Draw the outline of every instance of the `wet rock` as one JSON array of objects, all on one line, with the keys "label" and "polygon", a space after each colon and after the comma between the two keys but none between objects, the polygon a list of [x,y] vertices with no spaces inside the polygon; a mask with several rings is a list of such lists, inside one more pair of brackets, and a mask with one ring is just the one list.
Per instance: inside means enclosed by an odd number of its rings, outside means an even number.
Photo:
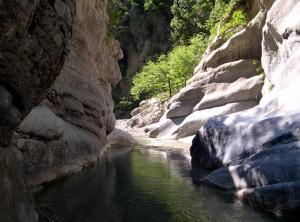
[{"label": "wet rock", "polygon": [[245,203],[252,206],[259,208],[263,210],[271,212],[279,217],[283,217],[292,221],[299,217],[300,194],[299,190],[300,190],[300,182],[283,182],[281,183],[277,183],[273,185],[269,185],[255,188],[243,189],[238,192],[236,196]]}]

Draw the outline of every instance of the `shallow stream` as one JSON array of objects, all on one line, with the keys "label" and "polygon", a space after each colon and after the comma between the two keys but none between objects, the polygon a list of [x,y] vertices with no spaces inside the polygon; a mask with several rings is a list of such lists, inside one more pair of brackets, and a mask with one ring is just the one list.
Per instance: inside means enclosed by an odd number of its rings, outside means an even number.
[{"label": "shallow stream", "polygon": [[[76,222],[257,222],[276,221],[275,219],[249,207],[244,207],[229,194],[203,185],[195,185],[191,176],[191,164],[187,150],[177,149],[136,147],[132,149],[111,149],[100,162],[75,175],[69,176],[48,186],[35,196],[35,200],[41,215],[41,221]],[[205,172],[196,171],[205,174]]]}]

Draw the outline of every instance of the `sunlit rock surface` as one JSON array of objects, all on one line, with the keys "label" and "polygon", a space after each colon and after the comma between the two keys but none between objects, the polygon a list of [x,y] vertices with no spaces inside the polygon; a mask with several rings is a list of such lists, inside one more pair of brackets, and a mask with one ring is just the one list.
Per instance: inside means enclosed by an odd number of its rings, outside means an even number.
[{"label": "sunlit rock surface", "polygon": [[260,60],[261,54],[261,45],[257,43],[262,42],[262,30],[265,20],[267,11],[262,7],[254,19],[242,30],[234,35],[227,41],[223,44],[219,45],[219,41],[218,37],[207,50],[199,65],[195,69],[193,77],[188,82],[187,86],[177,94],[171,98],[164,115],[159,122],[145,127],[150,137],[160,137],[177,139],[195,134],[198,130],[209,118],[221,115],[228,114],[245,110],[257,105],[261,97],[261,92],[264,82],[264,76],[262,72]]},{"label": "sunlit rock surface", "polygon": [[158,122],[159,120],[162,116],[164,112],[165,108],[165,102],[164,102],[159,99],[155,98],[150,98],[152,99],[142,101],[139,107],[132,110],[131,114],[132,118],[130,119],[129,123],[131,127],[136,127],[140,128],[150,124]]},{"label": "sunlit rock surface", "polygon": [[268,13],[267,20],[263,30],[262,53],[262,64],[267,78],[274,86],[270,93],[264,95],[258,106],[243,112],[210,119],[199,131],[194,139],[191,151],[194,160],[209,168],[218,168],[222,166],[227,166],[212,173],[206,180],[223,188],[221,180],[229,182],[224,184],[233,184],[231,188],[243,189],[238,194],[239,198],[250,204],[279,213],[293,212],[300,207],[299,194],[300,190],[297,182],[300,178],[299,168],[300,158],[299,144],[300,132],[300,116],[299,112],[300,102],[299,84],[300,80],[300,52],[300,38],[299,34],[300,26],[300,2],[296,0],[289,1],[277,0]]}]

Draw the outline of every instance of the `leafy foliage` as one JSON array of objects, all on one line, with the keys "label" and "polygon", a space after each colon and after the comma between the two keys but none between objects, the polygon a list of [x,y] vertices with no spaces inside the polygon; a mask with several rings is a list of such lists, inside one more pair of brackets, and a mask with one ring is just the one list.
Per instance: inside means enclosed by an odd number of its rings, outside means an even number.
[{"label": "leafy foliage", "polygon": [[214,0],[175,0],[173,5],[171,9],[173,16],[171,23],[172,33],[172,37],[175,42],[182,44],[186,44],[191,37],[196,34],[200,34],[201,33],[205,35],[209,35],[209,28],[205,25],[205,21],[209,18],[210,13],[214,6]]},{"label": "leafy foliage", "polygon": [[247,23],[247,17],[243,7],[245,0],[167,0],[163,1],[157,0],[110,0],[114,5],[111,18],[111,22],[113,29],[121,30],[120,21],[125,18],[132,6],[137,6],[145,11],[152,10],[160,10],[171,11],[173,17],[170,25],[172,29],[172,36],[174,47],[168,54],[160,56],[157,61],[149,61],[143,68],[141,72],[136,74],[132,80],[133,86],[131,89],[131,94],[134,100],[130,102],[131,98],[123,98],[120,105],[126,109],[141,99],[146,99],[154,96],[164,99],[172,96],[185,86],[186,82],[191,76],[195,66],[199,61],[201,56],[209,43],[213,40],[216,35],[222,36],[224,41],[228,39],[235,33],[245,27]]},{"label": "leafy foliage", "polygon": [[157,0],[109,0],[108,7],[108,13],[110,18],[109,27],[109,33],[115,34],[116,33],[123,29],[127,29],[124,27],[122,23],[125,19],[129,12],[133,7],[139,7],[145,11],[156,10],[165,10],[170,11],[170,8],[173,4],[173,0],[163,0],[165,1]]},{"label": "leafy foliage", "polygon": [[172,6],[173,2],[173,0],[163,0],[165,1],[157,0],[144,0],[144,10],[157,10],[161,9],[170,8]]},{"label": "leafy foliage", "polygon": [[[135,101],[143,98],[149,98],[153,96],[158,97],[170,97],[176,93],[185,86],[186,82],[191,76],[195,66],[206,48],[208,43],[217,35],[221,35],[225,41],[232,35],[244,27],[247,23],[247,19],[244,11],[238,7],[241,0],[186,0],[182,1],[175,1],[171,11],[174,15],[171,25],[173,29],[173,38],[177,38],[178,45],[174,47],[172,51],[165,55],[160,56],[156,62],[150,61],[145,65],[141,72],[135,75],[133,79],[133,85],[131,93]],[[199,33],[195,36],[195,30]],[[189,40],[190,36],[194,36]]]},{"label": "leafy foliage", "polygon": [[242,8],[238,8],[245,0],[232,0],[228,1],[222,0],[216,0],[214,7],[208,19],[205,23],[207,28],[210,32],[209,43],[213,40],[215,36],[220,35],[218,36],[223,36],[223,39],[226,40],[230,38],[234,34],[246,26],[247,22],[247,18],[246,14]]},{"label": "leafy foliage", "polygon": [[223,33],[226,40],[230,38],[232,35],[240,30],[245,27],[247,23],[246,16],[245,12],[241,10],[238,10],[234,11],[232,16],[230,20],[222,26],[221,31],[222,35]]},{"label": "leafy foliage", "polygon": [[148,98],[153,96],[160,97],[172,96],[179,91],[179,89],[185,86],[186,82],[191,76],[193,72],[195,66],[199,60],[206,47],[205,39],[201,36],[197,36],[192,38],[189,45],[181,45],[174,48],[169,54],[160,56],[157,62],[150,61],[145,65],[140,73],[134,76],[133,81],[133,86],[131,90],[131,94],[135,100],[139,100],[142,97],[146,97]]},{"label": "leafy foliage", "polygon": [[108,31],[109,33],[114,35],[117,30],[125,27],[120,27],[121,23],[121,22],[128,13],[128,9],[124,3],[120,0],[110,0],[108,4],[108,12],[110,20],[109,21]]}]

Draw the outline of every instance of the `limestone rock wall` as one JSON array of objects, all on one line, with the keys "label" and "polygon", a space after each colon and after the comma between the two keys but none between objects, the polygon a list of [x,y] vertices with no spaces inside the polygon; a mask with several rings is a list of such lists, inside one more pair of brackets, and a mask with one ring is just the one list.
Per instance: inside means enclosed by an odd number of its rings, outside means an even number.
[{"label": "limestone rock wall", "polygon": [[300,207],[299,184],[299,164],[300,160],[299,149],[299,138],[300,122],[299,107],[300,95],[298,87],[300,79],[299,53],[300,41],[299,31],[300,27],[300,2],[296,0],[287,1],[281,0],[276,0],[268,13],[267,19],[263,29],[262,52],[262,63],[266,77],[265,83],[272,86],[270,92],[264,95],[258,106],[243,112],[210,119],[199,131],[194,139],[191,152],[194,161],[199,163],[204,167],[216,169],[204,180],[226,189],[238,189],[237,196],[247,203],[278,214],[296,214]]},{"label": "limestone rock wall", "polygon": [[267,11],[265,7],[261,4],[261,8],[253,20],[242,30],[234,35],[222,45],[219,37],[217,38],[206,51],[202,59],[196,68],[193,76],[188,82],[186,87],[181,90],[178,94],[172,97],[167,107],[167,110],[159,122],[149,126],[145,129],[150,137],[156,137],[173,138],[177,139],[195,134],[202,125],[211,117],[237,112],[248,109],[257,105],[261,97],[261,92],[264,82],[264,76],[260,61],[261,53],[261,45],[259,44],[262,40],[262,29],[265,22]]},{"label": "limestone rock wall", "polygon": [[18,128],[15,137],[15,144],[21,151],[26,160],[25,169],[29,185],[36,185],[79,170],[85,165],[98,159],[104,151],[107,135],[114,129],[115,117],[113,113],[113,102],[111,96],[111,86],[119,82],[121,77],[117,61],[122,57],[122,52],[117,41],[107,35],[107,28],[108,17],[106,13],[107,0],[77,0],[76,9],[77,13],[75,20],[70,52],[59,76],[47,94],[47,99],[43,100],[27,117]]},{"label": "limestone rock wall", "polygon": [[0,137],[0,220],[7,222],[34,222],[38,219],[33,207],[31,198],[27,190],[22,167],[23,159],[21,154],[11,143],[11,139],[16,128],[32,108],[36,105],[41,102],[48,89],[58,76],[63,65],[69,48],[69,44],[72,34],[72,26],[75,14],[75,0],[59,0],[55,1],[41,0],[5,0],[0,2],[0,15],[1,19],[0,28]]},{"label": "limestone rock wall", "polygon": [[117,60],[123,56],[117,41],[107,35],[107,27],[108,17],[106,12],[107,0],[38,0],[6,1],[0,1],[0,15],[1,19],[0,32],[0,136],[0,220],[7,222],[33,222],[38,220],[27,185],[36,185],[79,170],[86,164],[96,159],[103,153],[106,137],[114,128],[115,118],[113,112],[113,102],[111,96],[111,86],[117,83],[121,78]]}]

